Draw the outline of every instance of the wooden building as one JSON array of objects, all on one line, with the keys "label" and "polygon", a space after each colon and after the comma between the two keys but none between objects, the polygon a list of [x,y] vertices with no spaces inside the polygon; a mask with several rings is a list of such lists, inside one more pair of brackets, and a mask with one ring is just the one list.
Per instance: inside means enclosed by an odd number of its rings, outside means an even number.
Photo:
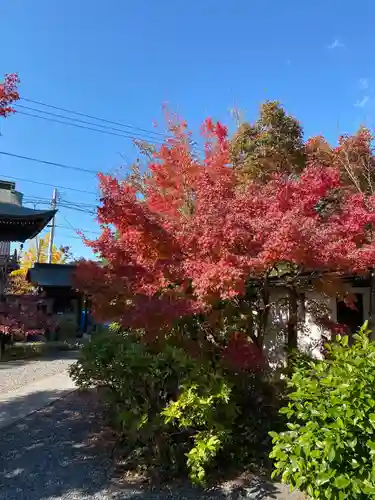
[{"label": "wooden building", "polygon": [[38,296],[46,301],[47,307],[47,314],[51,314],[55,317],[58,317],[70,324],[70,328],[80,330],[81,319],[82,311],[84,307],[84,297],[74,288],[74,278],[75,264],[58,264],[36,263],[33,267],[29,269],[26,278],[38,291]]}]

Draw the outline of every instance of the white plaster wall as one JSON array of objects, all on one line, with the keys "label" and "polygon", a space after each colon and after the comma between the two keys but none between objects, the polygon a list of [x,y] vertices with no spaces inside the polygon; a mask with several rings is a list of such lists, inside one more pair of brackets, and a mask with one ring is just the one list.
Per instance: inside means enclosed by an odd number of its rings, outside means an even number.
[{"label": "white plaster wall", "polygon": [[284,292],[276,290],[271,293],[270,300],[272,304],[269,317],[267,332],[264,341],[264,351],[271,366],[274,368],[281,366],[285,363],[285,353],[286,331],[288,316],[287,305],[283,303],[286,297]]},{"label": "white plaster wall", "polygon": [[[271,307],[268,330],[264,343],[264,349],[271,366],[276,367],[284,364],[286,358],[285,354],[286,330],[288,317],[287,306],[282,302],[286,295],[278,291],[274,291],[271,296],[272,307]],[[322,336],[328,334],[324,329],[315,323],[312,316],[308,312],[300,311],[300,318],[302,326],[298,334],[298,343],[299,349],[312,355],[317,358],[321,357],[320,347]],[[326,297],[320,294],[311,292],[306,294],[306,302],[311,301],[324,304],[330,313],[330,319],[335,322],[337,321],[337,314],[336,297]],[[359,293],[363,295],[363,311],[364,321],[370,318],[370,287],[364,287],[358,288],[354,287],[348,287],[349,293]]]},{"label": "white plaster wall", "polygon": [[[298,337],[298,346],[300,350],[320,359],[321,357],[321,353],[320,351],[322,336],[328,333],[321,326],[316,324],[312,315],[306,312],[304,320],[304,324]],[[314,302],[318,304],[320,303],[328,309],[329,317],[332,321],[336,321],[335,317],[336,313],[336,297],[325,297],[324,295],[313,292],[311,292],[306,294],[306,302]]]}]

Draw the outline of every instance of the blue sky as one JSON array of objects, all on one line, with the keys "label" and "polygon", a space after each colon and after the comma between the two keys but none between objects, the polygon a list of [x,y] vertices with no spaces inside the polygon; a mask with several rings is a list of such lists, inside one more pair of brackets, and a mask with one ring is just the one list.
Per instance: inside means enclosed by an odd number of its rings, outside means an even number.
[{"label": "blue sky", "polygon": [[[373,59],[375,6],[374,0],[297,2],[292,0],[255,2],[247,0],[187,2],[166,0],[158,2],[66,0],[62,2],[42,0],[15,0],[3,3],[1,15],[2,49],[0,72],[18,72],[22,81],[20,92],[23,97],[152,130],[153,121],[160,121],[162,103],[166,102],[186,118],[194,131],[198,131],[201,122],[207,115],[230,124],[230,109],[238,106],[249,120],[255,119],[259,104],[266,99],[277,99],[302,122],[307,136],[323,133],[333,142],[340,132],[352,132],[362,121],[373,127],[375,68]],[[16,114],[1,124],[0,150],[17,154],[94,170],[116,170],[136,156],[130,139],[103,134]],[[13,176],[45,183],[90,191],[96,191],[95,175],[30,162],[0,155],[0,176]],[[71,245],[76,256],[90,255],[70,227],[94,231],[98,228],[91,214],[61,208],[58,217],[57,243]],[[52,193],[52,187],[25,182],[16,182],[26,199],[48,199]],[[95,195],[60,189],[61,199],[84,205],[95,203]],[[25,102],[19,103],[31,107],[35,105]]]}]

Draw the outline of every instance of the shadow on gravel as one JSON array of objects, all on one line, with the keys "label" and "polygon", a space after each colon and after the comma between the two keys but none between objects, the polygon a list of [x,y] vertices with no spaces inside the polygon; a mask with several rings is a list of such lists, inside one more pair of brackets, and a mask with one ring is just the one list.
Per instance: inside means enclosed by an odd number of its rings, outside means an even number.
[{"label": "shadow on gravel", "polygon": [[70,360],[76,360],[78,356],[79,352],[78,350],[71,350],[63,351],[56,350],[56,351],[47,353],[33,357],[22,359],[13,359],[6,361],[0,361],[0,370],[6,369],[8,370],[14,368],[20,367],[34,363],[40,361],[47,362],[51,362],[62,359]]},{"label": "shadow on gravel", "polygon": [[[103,422],[96,392],[92,390],[82,392],[76,391],[31,415],[6,428],[0,429],[0,500],[49,500],[53,499],[76,500],[200,500],[250,500],[293,499],[297,500],[302,497],[290,496],[275,485],[254,476],[226,483],[226,488],[203,491],[188,485],[150,489],[140,482],[123,480],[110,481],[113,470],[113,456],[114,440],[113,435]],[[14,404],[14,408],[30,404],[34,395],[30,395],[20,400],[2,404],[0,411],[6,411],[5,406]],[[56,396],[56,391],[45,391],[44,398],[53,400]]]},{"label": "shadow on gravel", "polygon": [[72,390],[56,390],[49,391],[40,391],[29,394],[26,396],[13,398],[8,401],[1,401],[0,406],[0,432],[4,432],[7,428],[10,432],[18,423],[19,419],[49,405],[72,392]]},{"label": "shadow on gravel", "polygon": [[165,488],[148,490],[140,485],[127,486],[120,488],[120,492],[111,498],[118,500],[124,499],[131,500],[141,499],[144,500],[160,500],[164,499],[177,500],[268,500],[272,500],[276,499],[285,500],[290,497],[282,495],[279,489],[272,484],[264,481],[258,478],[252,478],[240,485],[232,485],[227,488],[214,488],[204,491],[189,486],[176,488]]},{"label": "shadow on gravel", "polygon": [[[103,489],[107,482],[107,476],[111,463],[111,441],[103,438],[103,426],[98,415],[98,409],[94,393],[88,392],[83,393],[75,392],[47,407],[0,431],[0,500],[17,499],[39,500],[54,498],[81,499],[92,498]],[[54,391],[50,391],[51,400],[55,397]],[[28,404],[26,400],[33,397],[27,395],[24,404]],[[97,498],[112,498],[109,496],[100,496]],[[5,405],[13,403],[3,403],[1,411]],[[21,402],[14,401],[15,406]]]},{"label": "shadow on gravel", "polygon": [[17,367],[24,366],[31,363],[35,361],[35,358],[30,358],[26,359],[15,360],[5,361],[0,361],[0,370],[3,369],[9,369]]}]

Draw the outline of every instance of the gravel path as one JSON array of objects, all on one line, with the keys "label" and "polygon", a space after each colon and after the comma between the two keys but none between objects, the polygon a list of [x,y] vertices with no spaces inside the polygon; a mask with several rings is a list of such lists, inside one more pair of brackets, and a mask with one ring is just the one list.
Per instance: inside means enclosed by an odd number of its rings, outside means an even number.
[{"label": "gravel path", "polygon": [[49,406],[25,418],[20,422],[0,432],[0,500],[40,500],[53,499],[78,500],[110,498],[103,490],[110,467],[110,453],[98,448],[92,435],[97,435],[101,429],[93,399],[90,393],[86,394],[73,393]]},{"label": "gravel path", "polygon": [[192,488],[183,488],[150,492],[142,489],[141,485],[125,483],[115,488],[110,480],[112,465],[112,440],[103,435],[103,424],[98,416],[97,400],[94,392],[75,392],[47,407],[25,418],[20,422],[0,432],[0,500],[126,500],[160,500],[164,499],[177,500],[221,500],[228,499],[285,500],[289,499],[300,500],[299,496],[292,496],[277,487],[254,480],[245,489],[241,486],[233,487],[226,493],[222,490],[204,494]]},{"label": "gravel path", "polygon": [[63,352],[56,356],[35,360],[24,360],[4,362],[0,363],[0,393],[5,393],[16,390],[26,385],[45,378],[64,372],[75,359],[77,354],[73,352]]}]

